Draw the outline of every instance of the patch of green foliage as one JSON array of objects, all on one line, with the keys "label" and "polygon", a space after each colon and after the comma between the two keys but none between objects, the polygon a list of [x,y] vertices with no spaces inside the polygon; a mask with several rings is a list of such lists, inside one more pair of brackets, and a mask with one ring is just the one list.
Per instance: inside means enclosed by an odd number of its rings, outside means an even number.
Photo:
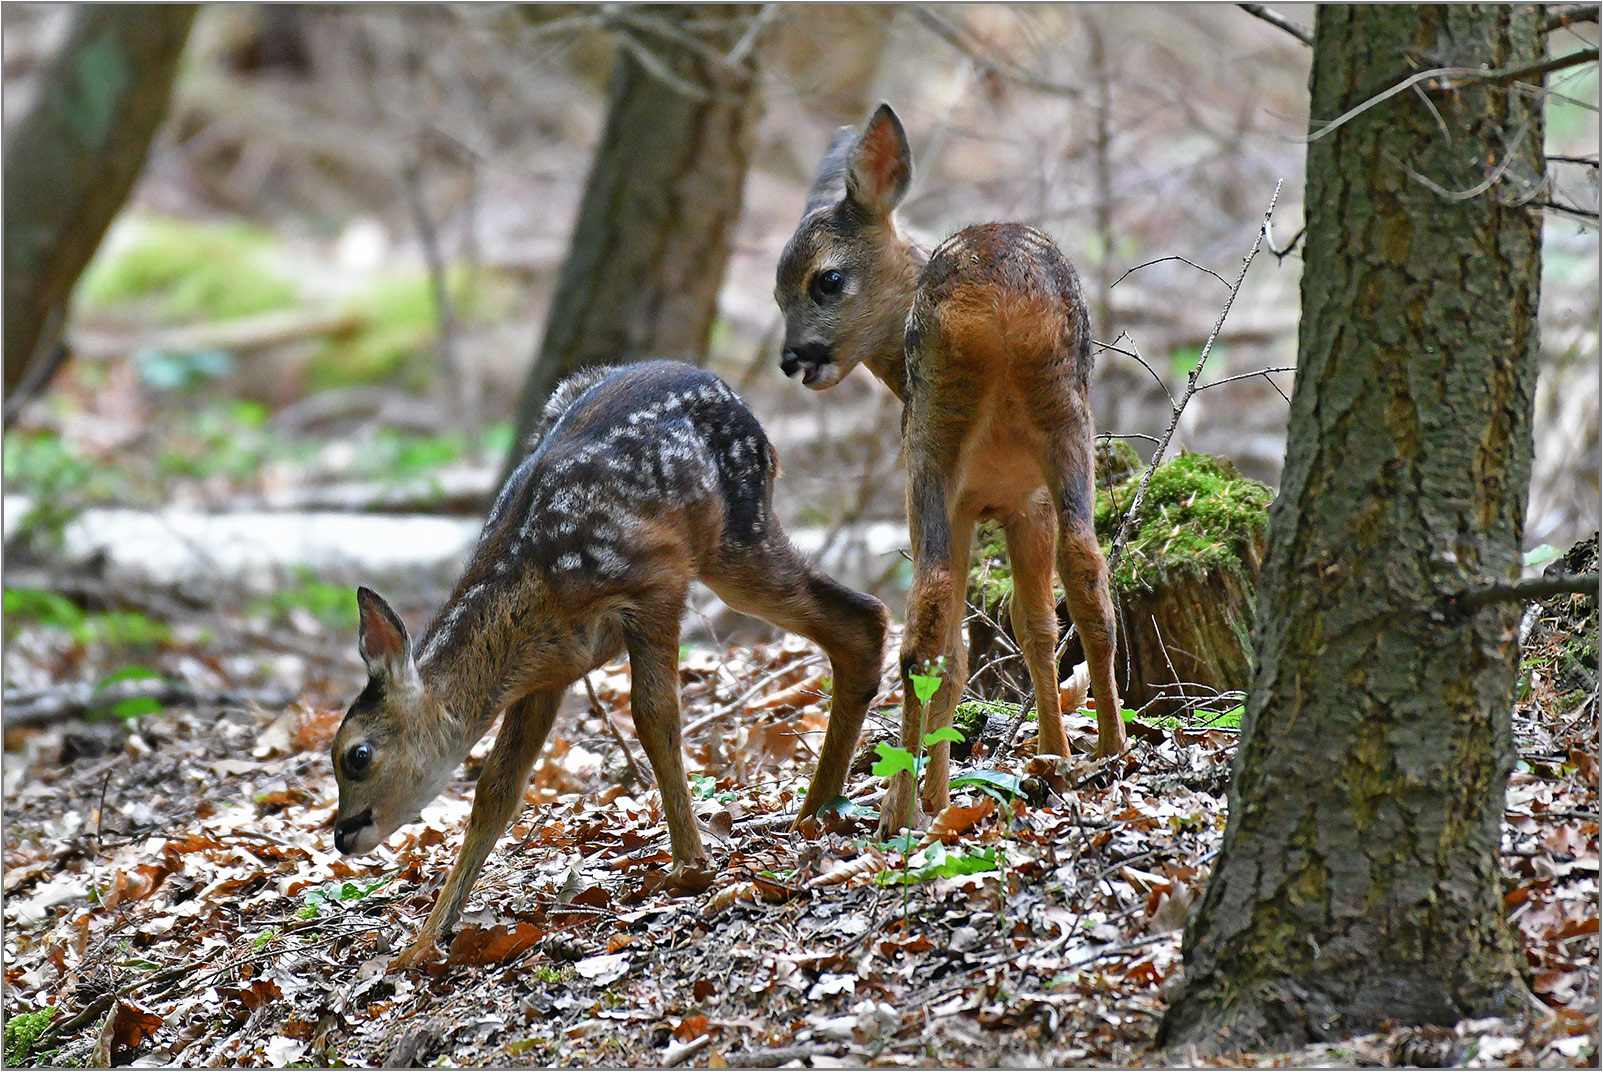
[{"label": "patch of green foliage", "polygon": [[[1012,591],[1013,576],[1004,535],[1000,523],[989,521],[979,526],[969,574],[967,599],[993,616],[998,615]],[[1137,452],[1125,440],[1098,440],[1095,449],[1095,483],[1099,493],[1141,472],[1144,466]],[[1054,582],[1055,598],[1062,599],[1062,588]],[[1103,536],[1105,553],[1108,538]]]},{"label": "patch of green foliage", "polygon": [[242,222],[202,223],[152,216],[138,221],[132,240],[95,258],[85,273],[77,294],[87,306],[104,308],[137,303],[152,306],[157,316],[166,322],[221,321],[291,308],[299,298],[294,281],[272,262],[274,240],[267,232]]},{"label": "patch of green foliage", "polygon": [[9,635],[23,621],[69,633],[79,645],[102,644],[110,648],[149,649],[171,641],[171,632],[165,624],[137,611],[88,612],[60,593],[43,589],[6,588],[2,597]]},{"label": "patch of green foliage", "polygon": [[978,741],[988,723],[994,719],[1001,723],[1006,723],[1018,709],[1016,704],[985,700],[965,700],[960,702],[954,714],[953,724],[966,741]]},{"label": "patch of green foliage", "polygon": [[346,880],[327,883],[322,886],[304,891],[302,895],[302,906],[295,914],[298,919],[312,919],[319,916],[323,907],[362,899],[381,889],[397,877],[398,871],[376,879],[364,882]]},{"label": "patch of green foliage", "polygon": [[15,1067],[26,1062],[36,1041],[44,1032],[56,1014],[55,1007],[47,1006],[37,1010],[14,1014],[5,1021],[3,1034],[5,1065]]},{"label": "patch of green foliage", "polygon": [[[1122,560],[1112,582],[1116,592],[1155,587],[1180,570],[1197,576],[1217,568],[1238,566],[1253,542],[1266,537],[1272,493],[1268,487],[1240,475],[1228,461],[1204,454],[1184,453],[1157,467],[1127,541]],[[1133,476],[1120,484],[1097,493],[1095,521],[1099,537],[1106,549],[1140,482]]]},{"label": "patch of green foliage", "polygon": [[317,444],[292,442],[274,433],[268,425],[269,411],[259,403],[246,400],[231,400],[218,405],[206,406],[173,419],[157,458],[158,479],[175,477],[202,479],[220,477],[233,482],[250,482],[268,462],[276,460],[305,460],[316,452]]},{"label": "patch of green foliage", "polygon": [[691,790],[694,797],[701,800],[714,799],[721,803],[727,804],[737,799],[738,793],[728,790],[720,791],[717,786],[717,780],[710,776],[701,774],[690,774],[689,778]]},{"label": "patch of green foliage", "polygon": [[949,849],[938,841],[912,855],[907,866],[901,869],[886,869],[877,873],[874,880],[881,885],[908,885],[933,879],[998,870],[1002,864],[1000,847],[994,845],[981,848],[960,847]]},{"label": "patch of green foliage", "polygon": [[6,434],[4,444],[4,476],[7,492],[27,496],[31,503],[26,514],[18,521],[18,539],[48,550],[60,549],[66,527],[89,503],[114,501],[122,497],[127,485],[121,468],[96,464],[85,458],[54,432],[17,430]]},{"label": "patch of green foliage", "polygon": [[422,478],[463,458],[470,451],[467,437],[457,434],[419,435],[400,432],[393,429],[381,429],[375,435],[359,444],[352,466],[353,475],[385,483],[400,484]]},{"label": "patch of green foliage", "polygon": [[[313,357],[309,377],[314,390],[387,381],[409,389],[422,390],[439,374],[435,350],[438,333],[438,317],[431,278],[420,269],[388,272],[346,300],[343,309],[357,318],[358,326],[352,331],[326,339]],[[456,319],[461,323],[496,316],[511,305],[511,289],[491,277],[480,277],[476,286],[468,286],[467,273],[454,267],[445,271],[446,285]]]},{"label": "patch of green foliage", "polygon": [[357,604],[349,586],[329,583],[321,579],[310,568],[302,566],[292,569],[293,581],[267,595],[255,597],[248,606],[252,615],[262,615],[276,621],[285,618],[290,610],[296,608],[307,611],[332,629],[348,633],[356,628],[358,616]]}]

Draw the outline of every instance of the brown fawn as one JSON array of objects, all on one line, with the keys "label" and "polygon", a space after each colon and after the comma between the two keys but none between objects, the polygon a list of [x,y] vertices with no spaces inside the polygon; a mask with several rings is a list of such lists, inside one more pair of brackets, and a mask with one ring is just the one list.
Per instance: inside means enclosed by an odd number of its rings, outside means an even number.
[{"label": "brown fawn", "polygon": [[[781,369],[815,390],[829,389],[861,362],[904,403],[901,428],[908,473],[908,515],[914,564],[901,657],[904,691],[902,747],[917,754],[927,732],[949,726],[967,679],[967,654],[960,631],[973,530],[978,520],[996,519],[1003,528],[1015,583],[1009,613],[1035,692],[1041,753],[1067,753],[1054,660],[1057,630],[1052,583],[1054,557],[1086,656],[1097,707],[1098,756],[1118,754],[1126,742],[1114,677],[1115,622],[1105,562],[1093,528],[1093,426],[1089,403],[1090,332],[1077,274],[1047,235],[1024,225],[992,223],[964,228],[927,255],[901,232],[892,214],[911,183],[912,158],[902,125],[890,107],[882,103],[860,130],[843,126],[818,170],[802,218],[779,263],[775,293],[786,327]],[[949,803],[949,745],[943,741],[930,750],[921,798],[931,815]],[[913,818],[914,782],[905,771],[894,779],[881,813],[881,832],[892,832]],[[924,712],[908,675],[934,673],[943,679]]]},{"label": "brown fawn", "polygon": [[738,396],[717,377],[684,364],[659,361],[578,374],[555,391],[528,455],[502,488],[461,579],[415,651],[400,616],[373,591],[359,588],[359,648],[370,678],[338,729],[332,753],[340,796],[334,842],[345,853],[369,852],[437,795],[501,710],[505,719],[480,774],[463,847],[423,927],[394,965],[410,967],[435,956],[435,942],[450,930],[490,851],[521,805],[525,783],[570,684],[626,649],[631,662],[633,720],[660,790],[674,861],[668,884],[687,891],[706,888],[713,876],[695,821],[681,753],[678,672],[680,621],[691,579],[700,579],[733,607],[810,638],[827,652],[834,672],[830,716],[817,770],[799,812],[804,820],[841,792],[864,716],[877,690],[887,618],[883,605],[824,576],[794,549],[771,511],[776,459],[760,425]]}]

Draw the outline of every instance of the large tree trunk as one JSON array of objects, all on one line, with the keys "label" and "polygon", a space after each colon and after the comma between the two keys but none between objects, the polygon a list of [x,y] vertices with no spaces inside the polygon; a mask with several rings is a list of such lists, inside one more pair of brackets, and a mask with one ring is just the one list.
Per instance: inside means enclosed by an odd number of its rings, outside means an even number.
[{"label": "large tree trunk", "polygon": [[[1519,608],[1507,602],[1466,614],[1443,610],[1443,595],[1516,576],[1532,454],[1532,396],[1536,377],[1540,218],[1523,204],[1543,174],[1541,98],[1527,87],[1474,84],[1395,95],[1310,144],[1298,371],[1281,492],[1271,511],[1269,544],[1259,586],[1255,664],[1222,849],[1204,897],[1185,931],[1186,983],[1162,1023],[1161,1042],[1215,1049],[1276,1047],[1372,1029],[1384,1021],[1448,1024],[1467,1016],[1519,1013],[1526,1006],[1518,946],[1504,915],[1497,863],[1506,778],[1512,762],[1511,713]],[[1339,6],[1318,9],[1310,114],[1315,129],[1425,67],[1518,68],[1541,58],[1538,6]]]},{"label": "large tree trunk", "polygon": [[167,110],[175,73],[196,9],[195,5],[105,5],[79,7],[65,44],[40,76],[37,101],[8,137],[4,158],[4,386],[7,396],[16,391],[36,353],[49,350],[62,323],[73,288],[142,169],[150,143]]},{"label": "large tree trunk", "polygon": [[698,358],[705,355],[735,225],[740,217],[743,186],[760,106],[752,49],[727,63],[757,12],[756,5],[627,8],[623,17],[641,19],[641,26],[624,25],[629,46],[620,48],[610,82],[607,120],[582,199],[576,227],[548,314],[542,344],[519,399],[516,437],[506,469],[515,465],[554,385],[581,367],[623,363],[649,356]]}]

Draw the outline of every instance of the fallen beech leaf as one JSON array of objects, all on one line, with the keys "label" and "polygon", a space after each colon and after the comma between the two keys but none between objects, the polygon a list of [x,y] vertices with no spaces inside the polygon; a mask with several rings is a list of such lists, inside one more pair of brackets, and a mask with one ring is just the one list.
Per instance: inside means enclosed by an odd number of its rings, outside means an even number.
[{"label": "fallen beech leaf", "polygon": [[638,940],[639,936],[625,933],[618,933],[608,938],[607,947],[607,953],[615,953]]},{"label": "fallen beech leaf", "polygon": [[920,847],[928,846],[938,840],[949,844],[984,818],[990,815],[995,808],[996,800],[985,794],[976,804],[969,806],[950,804],[939,813],[920,843]]},{"label": "fallen beech leaf", "polygon": [[547,933],[532,923],[522,922],[509,925],[482,927],[470,924],[460,929],[450,946],[449,959],[454,963],[487,965],[504,963],[535,945]]},{"label": "fallen beech leaf", "polygon": [[755,883],[744,881],[720,888],[711,895],[703,907],[702,914],[704,918],[711,918],[738,901],[755,901],[759,895]]},{"label": "fallen beech leaf", "polygon": [[673,1036],[681,1042],[688,1042],[708,1033],[709,1023],[707,1016],[698,1014],[684,1018],[673,1030]]},{"label": "fallen beech leaf", "polygon": [[1089,692],[1089,671],[1087,663],[1081,662],[1074,667],[1069,677],[1059,683],[1060,697],[1060,710],[1066,713],[1075,712],[1086,705]]},{"label": "fallen beech leaf", "polygon": [[806,883],[806,888],[813,889],[836,885],[851,883],[858,879],[867,879],[890,866],[888,857],[882,851],[869,847],[854,859],[840,861],[831,868],[815,877]]}]

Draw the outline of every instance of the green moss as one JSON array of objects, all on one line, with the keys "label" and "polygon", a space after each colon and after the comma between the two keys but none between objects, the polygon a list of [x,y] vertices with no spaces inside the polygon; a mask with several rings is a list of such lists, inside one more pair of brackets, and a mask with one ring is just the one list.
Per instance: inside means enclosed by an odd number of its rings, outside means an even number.
[{"label": "green moss", "polygon": [[966,700],[959,703],[954,715],[954,727],[964,735],[964,739],[970,746],[979,740],[988,723],[994,720],[1001,724],[1010,719],[1017,710],[1018,705],[984,700]]},{"label": "green moss", "polygon": [[5,1064],[14,1067],[24,1063],[29,1057],[35,1042],[48,1026],[57,1011],[48,1006],[36,1011],[15,1014],[5,1021],[3,1032]]},{"label": "green moss", "polygon": [[138,303],[153,305],[158,318],[168,322],[220,321],[279,310],[293,306],[298,296],[295,283],[271,263],[272,239],[267,233],[243,223],[203,224],[164,218],[140,219],[133,240],[96,257],[86,272],[77,294],[87,306],[106,308]]},{"label": "green moss", "polygon": [[[1184,453],[1157,468],[1126,543],[1125,553],[1113,582],[1117,591],[1156,587],[1178,570],[1199,575],[1220,567],[1238,566],[1252,544],[1267,535],[1267,509],[1274,495],[1265,485],[1241,476],[1228,461],[1203,454]],[[1095,518],[1098,534],[1105,551],[1139,485],[1139,476],[1132,476],[1118,485],[1098,492]]]},{"label": "green moss", "polygon": [[[1238,564],[1249,545],[1267,534],[1267,508],[1274,495],[1268,487],[1240,475],[1226,459],[1184,452],[1156,469],[1113,583],[1117,591],[1156,587],[1179,569],[1199,575],[1219,567]],[[1098,444],[1098,482],[1095,521],[1101,548],[1107,554],[1121,515],[1133,500],[1144,469],[1132,448],[1119,440]],[[980,526],[970,567],[968,600],[995,617],[1012,591],[1012,575],[1000,526],[992,521]],[[1104,472],[1112,474],[1112,480],[1101,479]]]}]

